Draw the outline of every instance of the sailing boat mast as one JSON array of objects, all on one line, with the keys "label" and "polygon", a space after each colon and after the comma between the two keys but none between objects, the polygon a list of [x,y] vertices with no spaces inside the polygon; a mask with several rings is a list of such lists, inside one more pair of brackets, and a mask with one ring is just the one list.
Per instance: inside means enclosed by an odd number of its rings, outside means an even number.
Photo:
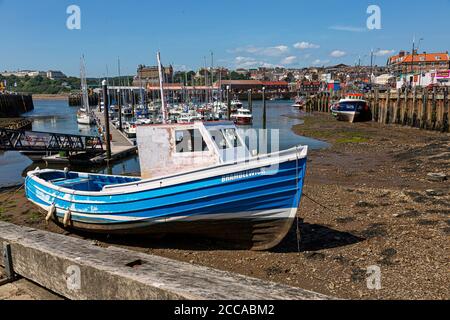
[{"label": "sailing boat mast", "polygon": [[81,59],[80,68],[80,75],[82,94],[82,101],[83,99],[82,105],[88,115],[90,112],[89,100],[88,93],[87,83],[86,76],[85,63],[84,58],[84,54]]},{"label": "sailing boat mast", "polygon": [[159,75],[160,86],[162,109],[162,123],[165,124],[167,123],[167,112],[165,102],[164,91],[163,82],[164,84],[163,75],[161,61],[160,57],[160,53],[158,50],[157,55],[157,56]]}]

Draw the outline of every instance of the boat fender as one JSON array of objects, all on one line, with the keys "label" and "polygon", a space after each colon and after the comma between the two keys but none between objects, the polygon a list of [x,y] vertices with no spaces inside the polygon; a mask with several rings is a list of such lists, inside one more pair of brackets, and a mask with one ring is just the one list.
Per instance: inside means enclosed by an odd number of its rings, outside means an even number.
[{"label": "boat fender", "polygon": [[68,227],[71,221],[71,211],[69,210],[65,213],[64,217],[63,222],[65,228]]},{"label": "boat fender", "polygon": [[46,220],[47,223],[53,218],[55,217],[56,209],[56,207],[54,203],[53,203],[48,210],[48,212],[45,220]]},{"label": "boat fender", "polygon": [[66,180],[68,177],[69,169],[66,167],[64,169],[64,173]]}]

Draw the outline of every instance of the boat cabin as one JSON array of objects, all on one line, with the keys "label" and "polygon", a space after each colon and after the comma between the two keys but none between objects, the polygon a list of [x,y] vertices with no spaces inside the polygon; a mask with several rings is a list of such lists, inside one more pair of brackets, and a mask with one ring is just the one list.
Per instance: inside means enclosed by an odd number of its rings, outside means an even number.
[{"label": "boat cabin", "polygon": [[249,153],[244,140],[240,135],[234,123],[226,121],[227,122],[199,122],[184,124],[170,124],[158,125],[138,126],[137,131],[137,141],[141,170],[141,175],[143,179],[155,178],[169,174],[175,174],[230,162],[234,162],[240,159],[244,159]]}]

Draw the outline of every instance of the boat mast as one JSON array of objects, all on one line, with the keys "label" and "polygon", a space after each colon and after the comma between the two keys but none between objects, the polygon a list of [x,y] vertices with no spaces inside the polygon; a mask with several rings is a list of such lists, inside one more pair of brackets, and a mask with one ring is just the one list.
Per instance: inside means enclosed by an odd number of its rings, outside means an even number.
[{"label": "boat mast", "polygon": [[87,88],[86,73],[85,66],[84,55],[82,55],[80,67],[80,72],[82,95],[83,102],[82,105],[86,110],[86,112],[88,115],[90,111],[89,106],[89,100]]},{"label": "boat mast", "polygon": [[162,120],[163,124],[166,124],[167,122],[167,114],[164,96],[164,89],[163,84],[164,84],[162,68],[160,54],[159,50],[157,53],[157,57],[159,74],[160,87],[162,108]]}]

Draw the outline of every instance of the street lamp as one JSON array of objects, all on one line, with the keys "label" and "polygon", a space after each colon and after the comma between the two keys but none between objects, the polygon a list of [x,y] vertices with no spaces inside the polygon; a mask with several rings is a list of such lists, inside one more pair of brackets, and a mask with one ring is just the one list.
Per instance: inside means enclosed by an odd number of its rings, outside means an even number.
[{"label": "street lamp", "polygon": [[230,122],[231,119],[231,108],[230,91],[230,86],[228,85],[226,86],[227,96],[227,117]]},{"label": "street lamp", "polygon": [[266,129],[267,125],[267,120],[266,105],[265,94],[266,88],[264,85],[262,88],[263,110],[263,129]]}]

